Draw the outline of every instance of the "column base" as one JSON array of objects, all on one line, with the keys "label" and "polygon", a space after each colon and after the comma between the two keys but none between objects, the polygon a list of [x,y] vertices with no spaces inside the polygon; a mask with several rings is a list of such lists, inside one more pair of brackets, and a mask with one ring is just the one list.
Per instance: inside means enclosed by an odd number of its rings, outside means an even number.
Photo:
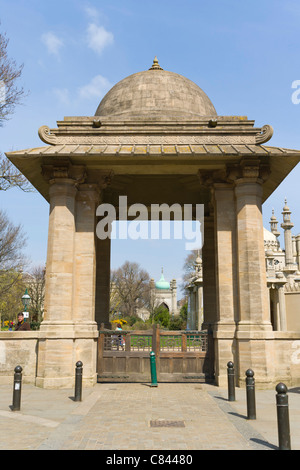
[{"label": "column base", "polygon": [[214,335],[215,369],[215,377],[216,385],[223,387],[227,387],[228,380],[227,373],[227,364],[230,360],[234,363],[234,367],[237,387],[245,387],[246,370],[250,368],[254,371],[257,388],[265,389],[270,387],[275,383],[274,354],[274,332],[270,323],[266,322],[261,324],[257,324],[246,322],[241,322],[237,324],[220,322],[213,325]]},{"label": "column base", "polygon": [[235,341],[236,326],[235,322],[218,322],[213,325],[214,346],[215,362],[215,381],[217,386],[223,387],[227,386],[227,363],[231,360],[234,364],[236,360],[236,339]]},{"label": "column base", "polygon": [[97,344],[98,332],[96,322],[77,323],[71,322],[45,322],[41,324],[39,344],[38,345],[38,356],[36,386],[44,388],[70,388],[74,387],[76,362],[80,360],[83,364],[83,387],[90,387],[96,384],[97,380],[96,366],[97,362]]}]

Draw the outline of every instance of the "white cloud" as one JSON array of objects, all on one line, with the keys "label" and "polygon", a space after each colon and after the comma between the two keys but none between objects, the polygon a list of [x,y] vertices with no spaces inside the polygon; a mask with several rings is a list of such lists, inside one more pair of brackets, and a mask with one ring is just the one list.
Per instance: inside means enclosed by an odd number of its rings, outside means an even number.
[{"label": "white cloud", "polygon": [[61,48],[64,44],[62,40],[55,35],[54,33],[50,32],[49,32],[42,35],[42,40],[44,44],[45,44],[47,48],[49,53],[58,56],[59,52]]},{"label": "white cloud", "polygon": [[57,98],[61,103],[65,105],[69,105],[70,101],[70,94],[68,89],[67,88],[61,89],[55,88],[53,91]]},{"label": "white cloud", "polygon": [[103,97],[112,86],[112,84],[104,77],[100,75],[97,75],[91,80],[89,84],[86,85],[79,88],[79,97],[80,99],[84,99],[86,100],[95,98],[99,100]]},{"label": "white cloud", "polygon": [[112,33],[105,30],[105,28],[101,26],[97,26],[96,24],[92,23],[88,25],[87,36],[87,42],[89,47],[96,52],[96,53],[101,54],[104,48],[107,46],[112,44],[114,40],[114,37]]},{"label": "white cloud", "polygon": [[92,20],[98,19],[99,15],[99,14],[96,8],[88,6],[86,6],[85,9],[86,14],[91,18],[94,19]]}]

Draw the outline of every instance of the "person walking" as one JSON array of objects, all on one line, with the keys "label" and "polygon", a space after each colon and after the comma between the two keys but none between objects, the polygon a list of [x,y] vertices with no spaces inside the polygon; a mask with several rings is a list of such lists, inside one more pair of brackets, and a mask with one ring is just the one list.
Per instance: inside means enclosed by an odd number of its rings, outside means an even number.
[{"label": "person walking", "polygon": [[[118,335],[119,343],[119,347],[120,345],[123,351],[125,343],[124,337],[123,337],[120,335]],[[118,323],[116,327],[116,330],[121,331],[122,331],[122,328],[121,323]]]}]

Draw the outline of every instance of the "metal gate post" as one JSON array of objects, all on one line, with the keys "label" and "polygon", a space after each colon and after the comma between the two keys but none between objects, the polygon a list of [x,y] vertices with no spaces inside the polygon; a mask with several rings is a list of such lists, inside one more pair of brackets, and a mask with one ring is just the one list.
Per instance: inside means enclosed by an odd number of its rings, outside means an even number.
[{"label": "metal gate post", "polygon": [[158,386],[157,382],[156,367],[155,354],[152,350],[150,353],[150,360],[151,378],[151,387],[156,387]]}]

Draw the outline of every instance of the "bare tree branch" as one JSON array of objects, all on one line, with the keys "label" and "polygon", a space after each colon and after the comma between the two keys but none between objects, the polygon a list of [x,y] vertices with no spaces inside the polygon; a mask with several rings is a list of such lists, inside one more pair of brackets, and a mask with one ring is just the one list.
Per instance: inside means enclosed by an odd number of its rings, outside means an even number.
[{"label": "bare tree branch", "polygon": [[7,53],[8,39],[5,34],[0,34],[0,127],[13,113],[16,105],[20,104],[25,93],[23,88],[18,88],[16,84],[17,79],[21,76],[24,65],[18,66],[15,61],[9,58]]},{"label": "bare tree branch", "polygon": [[[9,40],[7,38],[5,34],[0,33],[0,128],[9,119],[14,112],[17,105],[21,104],[23,98],[26,96],[23,88],[18,88],[17,81],[21,76],[24,65],[18,66],[15,61],[8,57],[7,48]],[[35,190],[22,173],[20,173],[17,169],[5,156],[0,153],[0,189],[5,191],[13,187],[17,187],[26,192]]]},{"label": "bare tree branch", "polygon": [[137,308],[144,306],[146,302],[146,297],[149,287],[149,275],[146,271],[142,270],[137,263],[126,261],[119,269],[112,272],[112,281],[116,292],[120,300],[119,310],[126,315],[134,315]]},{"label": "bare tree branch", "polygon": [[20,189],[25,192],[35,192],[35,189],[21,172],[19,172],[15,166],[4,156],[0,154],[0,191],[6,191],[14,187],[18,187]]}]

